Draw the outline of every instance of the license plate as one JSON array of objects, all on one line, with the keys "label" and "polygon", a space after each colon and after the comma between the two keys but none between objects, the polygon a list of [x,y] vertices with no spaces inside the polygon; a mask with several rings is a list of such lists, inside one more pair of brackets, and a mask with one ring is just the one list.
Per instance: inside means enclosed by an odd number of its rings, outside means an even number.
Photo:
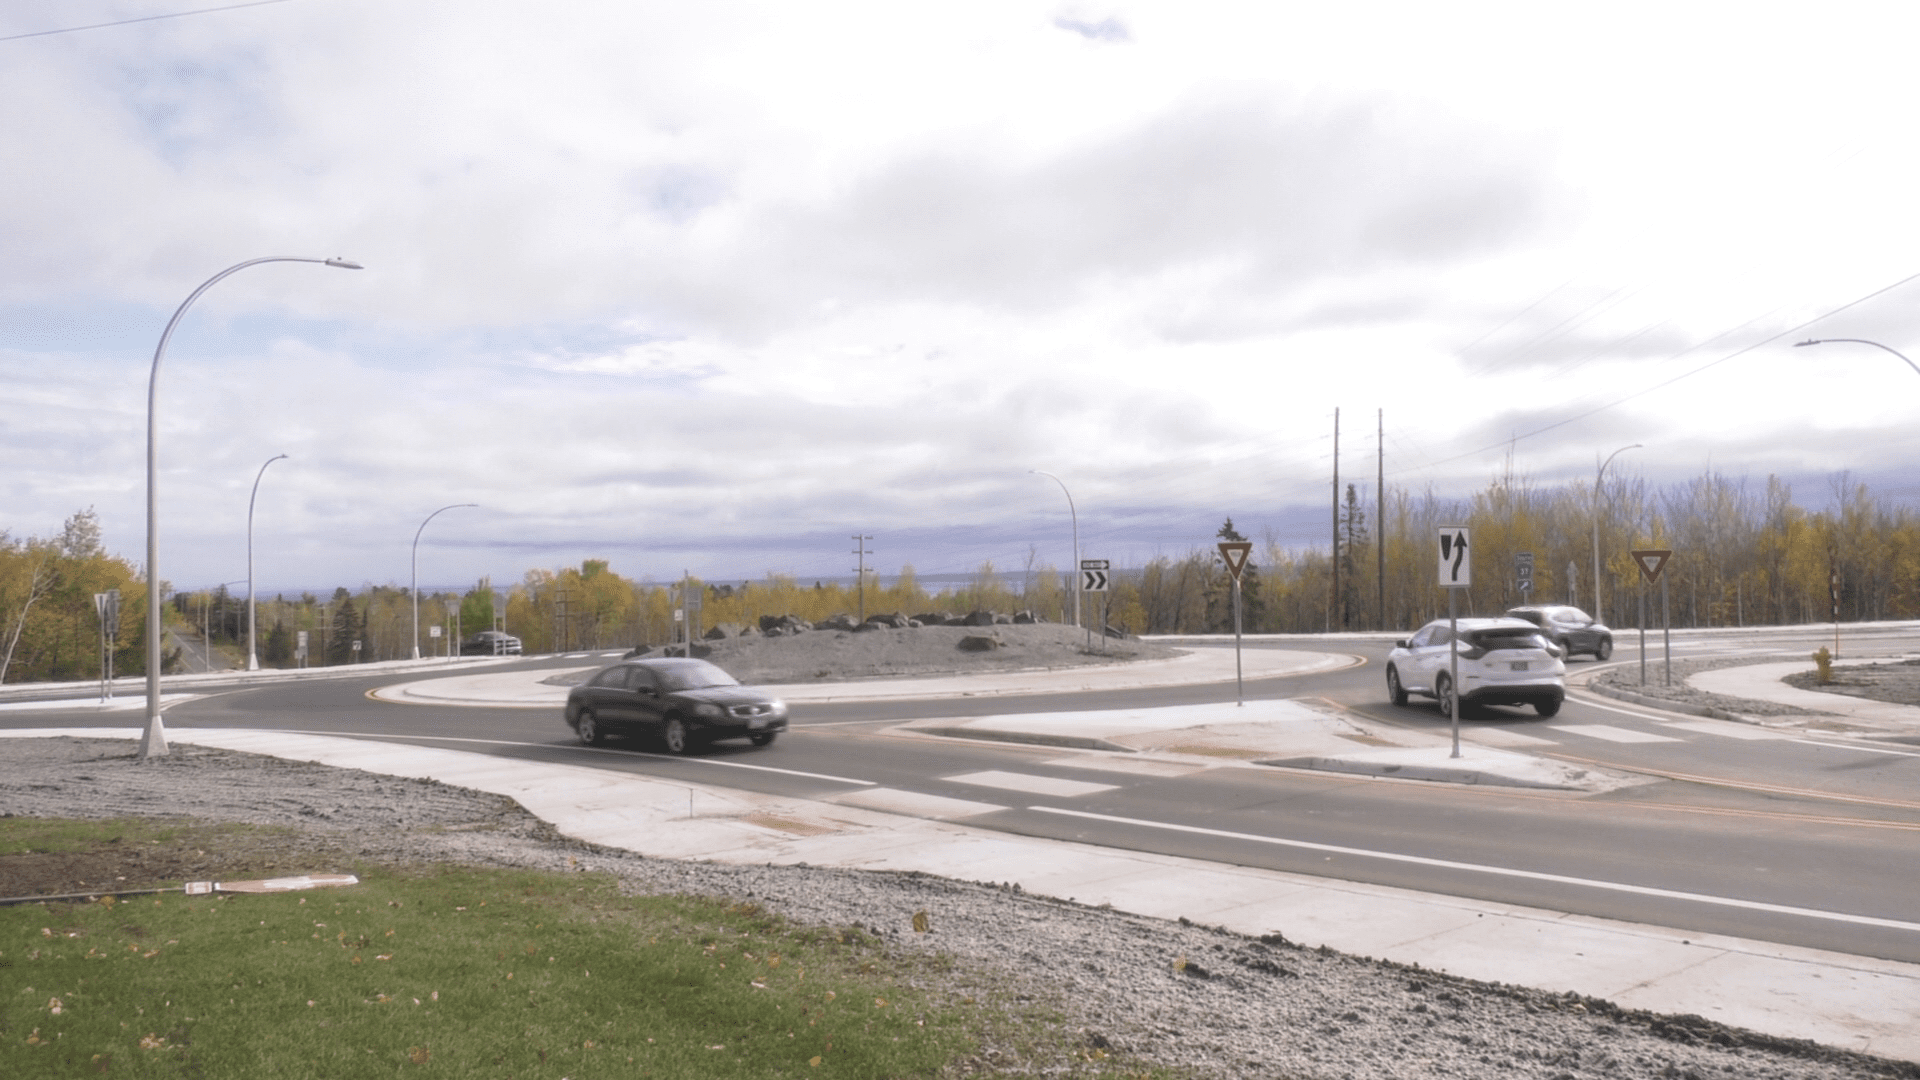
[{"label": "license plate", "polygon": [[749,717],[748,724],[749,729],[755,729],[764,728],[768,722],[766,717]]},{"label": "license plate", "polygon": [[1524,671],[1528,670],[1528,662],[1523,661],[1511,662],[1510,667],[1511,671]]}]

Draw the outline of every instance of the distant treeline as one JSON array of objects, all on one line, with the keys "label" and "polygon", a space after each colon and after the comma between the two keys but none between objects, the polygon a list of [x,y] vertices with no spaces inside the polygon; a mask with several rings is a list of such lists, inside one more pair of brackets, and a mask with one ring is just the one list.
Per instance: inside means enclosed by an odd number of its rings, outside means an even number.
[{"label": "distant treeline", "polygon": [[[1474,585],[1461,596],[1461,614],[1494,614],[1525,601],[1574,603],[1594,611],[1593,536],[1598,514],[1601,610],[1614,626],[1634,626],[1642,584],[1628,553],[1640,547],[1675,551],[1665,572],[1675,627],[1820,622],[1830,618],[1830,574],[1836,583],[1841,621],[1920,618],[1920,522],[1909,509],[1889,506],[1843,476],[1832,483],[1831,509],[1813,514],[1795,505],[1789,485],[1770,477],[1762,486],[1711,474],[1659,490],[1633,477],[1614,478],[1598,494],[1588,484],[1541,488],[1509,475],[1462,501],[1389,489],[1383,530],[1372,499],[1349,487],[1340,515],[1339,543],[1296,551],[1266,537],[1243,577],[1243,627],[1248,633],[1410,629],[1447,610],[1435,577],[1437,532],[1449,524],[1472,529]],[[984,565],[964,584],[928,591],[909,565],[888,580],[806,584],[780,573],[745,585],[634,582],[597,560],[558,570],[535,569],[498,594],[484,582],[462,595],[436,593],[419,599],[422,655],[443,652],[456,635],[494,627],[496,598],[504,596],[504,627],[532,653],[659,644],[680,636],[675,610],[689,612],[696,631],[722,624],[755,625],[760,616],[792,614],[814,622],[836,613],[1033,611],[1046,621],[1072,622],[1074,606],[1069,574],[1031,559],[1023,570]],[[114,665],[121,676],[144,673],[144,585],[131,563],[106,554],[91,510],[73,515],[57,538],[19,540],[0,530],[0,681],[84,680],[100,674],[99,627],[92,594],[118,588],[122,597]],[[264,666],[294,666],[299,632],[308,633],[308,666],[405,658],[413,647],[413,600],[406,588],[370,586],[329,596],[261,597],[257,606],[260,658]],[[1232,631],[1231,582],[1210,540],[1179,559],[1167,555],[1115,573],[1112,594],[1084,594],[1085,622],[1139,634],[1223,633]],[[165,609],[170,624],[246,660],[245,597],[222,589],[174,594]],[[1532,592],[1520,593],[1514,555],[1533,554]],[[1227,519],[1214,539],[1244,539]],[[1657,626],[1659,594],[1650,592],[1649,617]],[[700,597],[695,608],[680,597],[683,587]]]}]

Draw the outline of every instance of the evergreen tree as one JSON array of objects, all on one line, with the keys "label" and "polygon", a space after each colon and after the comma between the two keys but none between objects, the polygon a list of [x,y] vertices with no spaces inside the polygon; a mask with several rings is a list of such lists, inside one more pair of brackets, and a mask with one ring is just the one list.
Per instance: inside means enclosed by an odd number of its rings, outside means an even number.
[{"label": "evergreen tree", "polygon": [[1346,498],[1340,527],[1342,588],[1338,606],[1338,629],[1345,630],[1351,626],[1355,609],[1359,602],[1358,566],[1365,564],[1364,556],[1369,546],[1369,534],[1367,529],[1365,512],[1361,507],[1355,486],[1349,483],[1346,490]]},{"label": "evergreen tree", "polygon": [[[1232,591],[1233,582],[1224,560],[1216,549],[1213,559],[1213,569],[1207,589],[1207,630],[1212,633],[1233,633],[1234,627]],[[1244,631],[1251,632],[1261,628],[1264,615],[1264,601],[1257,567],[1249,556],[1240,574],[1241,624]],[[1215,535],[1220,541],[1245,542],[1246,538],[1238,533],[1229,516]]]}]

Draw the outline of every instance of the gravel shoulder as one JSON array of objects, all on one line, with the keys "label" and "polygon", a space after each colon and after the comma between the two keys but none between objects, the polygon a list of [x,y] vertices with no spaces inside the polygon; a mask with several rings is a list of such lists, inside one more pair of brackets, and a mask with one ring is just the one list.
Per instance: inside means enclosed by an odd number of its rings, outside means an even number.
[{"label": "gravel shoulder", "polygon": [[[1705,1020],[1617,1009],[1605,1001],[1464,980],[1385,962],[1289,945],[1282,926],[1257,939],[1184,922],[1163,922],[1021,893],[1016,889],[930,877],[805,867],[729,866],[650,859],[566,840],[508,799],[444,785],[191,746],[176,746],[169,757],[141,764],[127,741],[60,739],[9,740],[0,763],[0,830],[6,817],[162,817],[255,826],[215,833],[184,832],[178,845],[149,844],[138,858],[110,851],[74,856],[0,855],[0,896],[38,895],[196,879],[379,868],[438,861],[613,874],[630,893],[693,893],[748,900],[806,924],[864,927],[900,950],[933,950],[956,959],[956,979],[985,980],[1058,1007],[1057,1060],[1011,1059],[995,1051],[953,1073],[1102,1075],[1089,1051],[1102,1047],[1199,1077],[1360,1078],[1464,1077],[1557,1080],[1592,1077],[1796,1078],[1920,1077],[1920,1066],[1735,1030]],[[933,932],[916,935],[910,921],[917,910],[929,913]]]}]

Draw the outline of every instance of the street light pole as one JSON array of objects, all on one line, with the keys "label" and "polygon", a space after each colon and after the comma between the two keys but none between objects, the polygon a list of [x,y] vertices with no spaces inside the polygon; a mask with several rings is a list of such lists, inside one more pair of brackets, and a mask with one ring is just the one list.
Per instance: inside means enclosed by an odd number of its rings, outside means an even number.
[{"label": "street light pole", "polygon": [[1899,351],[1876,341],[1861,339],[1843,338],[1845,339],[1811,339],[1795,343],[1795,347],[1801,347],[1819,345],[1831,343],[1854,343],[1872,346],[1890,353],[1904,361],[1918,373],[1920,373],[1920,365]]},{"label": "street light pole", "polygon": [[160,704],[160,670],[162,659],[160,578],[157,565],[158,555],[157,427],[156,423],[158,375],[168,342],[184,314],[201,295],[216,283],[245,268],[269,262],[305,262],[353,270],[363,269],[359,264],[340,258],[263,257],[238,263],[211,277],[191,293],[170,318],[158,343],[150,371],[147,425],[147,522],[146,571],[147,584],[146,729],[140,748],[140,760],[167,754]]},{"label": "street light pole", "polygon": [[1630,449],[1643,448],[1642,444],[1633,444],[1614,451],[1596,470],[1595,503],[1593,514],[1593,560],[1595,621],[1604,622],[1603,609],[1603,589],[1601,581],[1601,568],[1599,552],[1599,528],[1602,503],[1602,479],[1605,469],[1618,454]]},{"label": "street light pole", "polygon": [[257,651],[253,546],[253,517],[258,488],[266,470],[275,461],[285,459],[289,456],[283,453],[267,460],[262,466],[258,473],[250,495],[247,528],[247,564],[248,656],[247,671],[259,670]]},{"label": "street light pole", "polygon": [[1073,586],[1075,624],[1076,628],[1082,625],[1080,580],[1079,575],[1079,551],[1077,535],[1077,510],[1066,486],[1060,478],[1052,473],[1039,470],[1029,470],[1030,474],[1038,474],[1054,479],[1061,488],[1069,504],[1072,525],[1073,547],[1072,565],[1069,572],[1069,579]]},{"label": "street light pole", "polygon": [[425,519],[417,530],[412,547],[412,583],[410,589],[412,597],[412,633],[413,639],[411,658],[417,660],[421,658],[419,646],[418,628],[419,602],[417,580],[417,552],[419,539],[427,524],[441,513],[454,508],[474,508],[479,504],[453,504],[436,510]]}]

